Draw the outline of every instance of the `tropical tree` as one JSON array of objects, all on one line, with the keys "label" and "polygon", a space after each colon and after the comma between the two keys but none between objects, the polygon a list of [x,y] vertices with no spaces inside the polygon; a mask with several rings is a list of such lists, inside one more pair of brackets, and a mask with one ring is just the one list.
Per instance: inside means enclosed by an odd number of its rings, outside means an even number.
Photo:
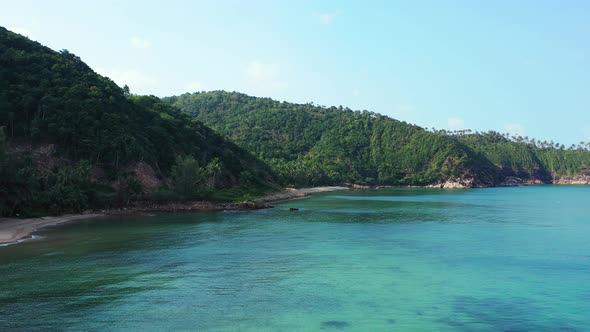
[{"label": "tropical tree", "polygon": [[207,164],[206,168],[206,170],[208,177],[208,187],[211,188],[215,188],[217,177],[221,172],[222,168],[222,163],[219,158],[214,158]]},{"label": "tropical tree", "polygon": [[174,190],[186,198],[194,198],[202,195],[204,186],[207,179],[208,172],[205,168],[201,167],[198,161],[191,156],[183,157],[176,157],[176,162],[172,169],[172,176],[174,183]]}]

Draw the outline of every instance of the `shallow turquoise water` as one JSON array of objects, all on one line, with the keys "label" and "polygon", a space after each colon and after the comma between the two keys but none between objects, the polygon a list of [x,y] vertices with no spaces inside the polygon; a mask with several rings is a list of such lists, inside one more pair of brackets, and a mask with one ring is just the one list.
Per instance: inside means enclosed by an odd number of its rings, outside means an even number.
[{"label": "shallow turquoise water", "polygon": [[[249,212],[200,213],[117,218],[75,224],[42,232],[43,239],[0,248],[0,330],[94,330],[98,331],[145,330],[282,331],[286,330],[405,331],[590,331],[590,187],[537,186],[533,187],[461,190],[396,189],[334,192],[279,204],[275,209]],[[287,211],[290,206],[302,208],[297,212]]]}]

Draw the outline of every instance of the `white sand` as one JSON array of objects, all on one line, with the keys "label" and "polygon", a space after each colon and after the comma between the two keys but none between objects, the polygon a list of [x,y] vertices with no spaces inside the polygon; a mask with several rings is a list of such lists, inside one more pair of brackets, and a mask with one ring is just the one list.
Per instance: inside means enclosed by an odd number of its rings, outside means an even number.
[{"label": "white sand", "polygon": [[66,215],[54,217],[33,218],[27,219],[0,218],[0,244],[16,243],[19,240],[30,236],[34,232],[42,228],[48,227],[95,217],[103,216],[103,214],[81,214],[77,215]]},{"label": "white sand", "polygon": [[336,191],[341,190],[345,190],[349,189],[348,187],[336,186],[325,186],[323,187],[304,188],[296,189],[287,189],[291,192],[294,192],[302,194],[308,194],[322,192]]}]

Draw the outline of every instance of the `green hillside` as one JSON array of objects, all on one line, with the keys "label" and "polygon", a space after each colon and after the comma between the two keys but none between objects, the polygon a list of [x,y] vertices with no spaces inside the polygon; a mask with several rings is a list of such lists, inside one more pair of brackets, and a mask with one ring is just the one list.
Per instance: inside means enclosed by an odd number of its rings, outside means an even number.
[{"label": "green hillside", "polygon": [[516,176],[526,181],[550,183],[557,177],[573,176],[590,174],[590,154],[587,143],[565,149],[562,145],[510,137],[495,132],[481,133],[431,131],[372,112],[360,112],[340,107],[322,107],[311,104],[296,104],[220,91],[188,94],[161,99],[153,96],[131,95],[127,87],[121,88],[108,78],[98,75],[75,55],[65,50],[58,52],[0,27],[0,215],[59,213],[95,208],[122,206],[139,200],[235,199],[261,193],[276,184],[304,186],[351,183],[377,185],[429,185],[492,186],[501,184],[507,176]]},{"label": "green hillside", "polygon": [[379,114],[368,112],[355,112],[347,108],[321,107],[310,104],[296,104],[253,97],[238,93],[214,92],[186,94],[163,99],[186,113],[212,127],[273,166],[284,182],[301,185],[334,184],[345,182],[369,184],[400,185],[421,185],[439,183],[449,180],[474,179],[472,185],[489,186],[498,185],[508,176],[515,176],[527,181],[550,183],[554,175],[576,175],[590,165],[590,152],[582,149],[570,150],[515,141],[495,132],[473,134],[453,135],[443,131],[433,132]]},{"label": "green hillside", "polygon": [[187,94],[163,99],[205,123],[272,165],[279,174],[284,182],[300,185],[335,184],[346,182],[367,184],[424,185],[449,179],[474,178],[476,185],[495,185],[499,179],[498,171],[489,161],[475,153],[459,141],[446,135],[430,133],[419,127],[395,120],[379,114],[368,112],[355,112],[348,109],[319,107],[311,104],[296,104],[274,101],[267,98],[257,98],[238,93],[217,92]]},{"label": "green hillside", "polygon": [[585,146],[566,148],[561,144],[531,141],[522,141],[522,137],[508,137],[499,133],[491,131],[492,132],[455,136],[461,141],[475,151],[481,154],[502,170],[505,176],[516,176],[524,179],[537,180],[546,183],[552,182],[553,176],[575,176],[590,166],[590,153]]},{"label": "green hillside", "polygon": [[[142,192],[128,168],[139,162],[149,165],[166,188],[173,189],[174,185],[165,185],[175,181],[170,177],[192,174],[192,181],[200,184],[202,191],[190,193],[196,198],[203,197],[206,190],[251,186],[263,186],[274,179],[267,165],[196,120],[154,97],[130,95],[127,88],[122,89],[109,79],[97,74],[76,56],[65,50],[56,52],[40,44],[0,27],[0,127],[4,127],[0,139],[0,212],[5,216],[28,210],[57,211],[80,210],[100,201],[107,205],[112,204],[113,196],[128,202],[130,193],[120,193],[126,189],[137,196]],[[56,150],[41,164],[38,149],[47,145]],[[71,196],[71,202],[61,203],[52,201],[56,194]],[[182,173],[183,167],[192,168]],[[102,192],[107,198],[98,197]],[[102,190],[95,189],[101,184]]]}]

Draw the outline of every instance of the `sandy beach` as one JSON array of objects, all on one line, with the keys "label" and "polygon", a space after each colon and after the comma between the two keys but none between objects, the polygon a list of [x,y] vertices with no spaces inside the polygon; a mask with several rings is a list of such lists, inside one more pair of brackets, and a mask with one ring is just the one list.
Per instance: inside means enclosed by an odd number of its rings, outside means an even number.
[{"label": "sandy beach", "polygon": [[248,203],[235,203],[215,204],[208,202],[197,202],[173,203],[158,205],[138,206],[115,210],[111,210],[99,213],[75,214],[37,218],[22,219],[10,218],[0,218],[0,245],[14,244],[31,237],[34,232],[44,228],[65,224],[92,218],[103,217],[109,215],[118,215],[131,214],[145,212],[167,212],[190,211],[215,211],[273,207],[267,204],[292,199],[306,197],[313,193],[343,190],[349,189],[346,187],[333,186],[329,187],[299,188],[301,189],[290,188],[266,196]]},{"label": "sandy beach", "polygon": [[55,226],[80,220],[104,216],[104,214],[96,213],[84,214],[66,215],[51,217],[34,218],[26,219],[4,218],[0,218],[0,245],[14,243],[16,243],[20,240],[31,236],[32,233],[43,228],[48,227]]},{"label": "sandy beach", "polygon": [[305,197],[311,194],[315,193],[335,191],[342,190],[346,190],[350,188],[342,186],[321,186],[323,187],[301,188],[288,188],[280,192],[277,192],[256,200],[254,200],[254,203],[266,204],[271,203],[297,198]]}]

